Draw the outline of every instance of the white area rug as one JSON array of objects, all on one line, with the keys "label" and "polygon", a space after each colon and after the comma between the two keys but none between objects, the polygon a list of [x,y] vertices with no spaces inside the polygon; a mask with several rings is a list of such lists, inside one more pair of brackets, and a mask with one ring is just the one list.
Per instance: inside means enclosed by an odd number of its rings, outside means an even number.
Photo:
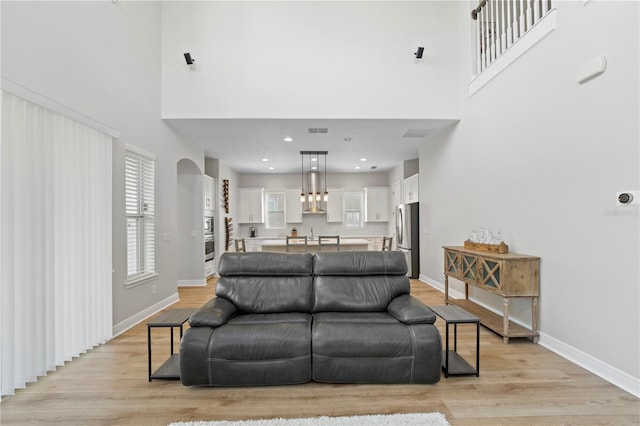
[{"label": "white area rug", "polygon": [[439,413],[414,413],[410,414],[376,415],[358,416],[336,417],[328,417],[324,416],[320,417],[285,419],[280,418],[272,419],[249,420],[237,421],[205,421],[183,422],[172,423],[168,426],[448,426],[450,425],[443,414]]}]

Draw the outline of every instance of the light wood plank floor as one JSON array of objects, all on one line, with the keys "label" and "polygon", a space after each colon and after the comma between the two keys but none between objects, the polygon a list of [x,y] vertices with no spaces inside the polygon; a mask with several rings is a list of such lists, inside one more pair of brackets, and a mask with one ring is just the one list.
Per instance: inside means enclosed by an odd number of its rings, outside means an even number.
[{"label": "light wood plank floor", "polygon": [[[312,383],[292,386],[237,388],[204,388],[184,387],[177,381],[147,381],[147,358],[146,325],[142,323],[104,345],[93,350],[11,396],[2,398],[0,420],[1,425],[51,424],[80,425],[165,425],[171,422],[193,420],[228,420],[285,417],[333,416],[440,411],[453,425],[542,424],[611,425],[640,424],[640,400],[538,345],[517,338],[505,346],[500,337],[481,327],[481,376],[443,378],[437,385],[332,385]],[[212,278],[206,287],[180,289],[180,301],[171,307],[199,307],[213,296],[216,281]],[[412,292],[426,304],[443,304],[443,294],[418,281],[412,281]],[[168,353],[169,339],[167,329],[155,329],[153,336],[156,368]],[[459,351],[470,358],[475,347],[473,326],[459,326]],[[443,333],[443,321],[438,319],[437,324]]]}]

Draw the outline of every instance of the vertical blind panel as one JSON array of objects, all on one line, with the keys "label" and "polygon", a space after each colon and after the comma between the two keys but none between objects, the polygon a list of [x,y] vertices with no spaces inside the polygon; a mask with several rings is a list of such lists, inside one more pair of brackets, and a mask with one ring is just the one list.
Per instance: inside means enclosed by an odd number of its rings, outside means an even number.
[{"label": "vertical blind panel", "polygon": [[112,220],[111,216],[112,138],[108,136],[6,92],[2,92],[2,176],[0,225],[2,229],[0,288],[0,382],[2,395],[8,395],[89,349],[112,337],[111,274]]}]

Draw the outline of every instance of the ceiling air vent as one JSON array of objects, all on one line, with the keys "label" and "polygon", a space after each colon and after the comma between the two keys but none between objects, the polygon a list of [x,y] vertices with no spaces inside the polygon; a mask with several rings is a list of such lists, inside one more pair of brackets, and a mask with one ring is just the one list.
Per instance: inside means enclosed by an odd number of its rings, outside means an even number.
[{"label": "ceiling air vent", "polygon": [[401,137],[406,138],[423,138],[427,136],[430,132],[428,129],[422,129],[418,128],[416,129],[410,129]]},{"label": "ceiling air vent", "polygon": [[329,128],[308,128],[308,133],[313,134],[324,134],[328,133]]}]

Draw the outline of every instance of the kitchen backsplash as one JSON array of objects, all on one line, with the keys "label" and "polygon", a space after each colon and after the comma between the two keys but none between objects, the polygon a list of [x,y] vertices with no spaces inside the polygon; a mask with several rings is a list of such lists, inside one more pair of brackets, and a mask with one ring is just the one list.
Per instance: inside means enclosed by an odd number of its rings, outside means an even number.
[{"label": "kitchen backsplash", "polygon": [[291,235],[291,231],[295,226],[299,236],[311,236],[311,228],[313,228],[313,236],[324,235],[361,236],[382,236],[389,235],[390,223],[366,223],[361,227],[347,227],[340,223],[326,223],[326,215],[305,215],[303,218],[303,223],[291,224],[287,224],[284,229],[266,229],[265,224],[240,224],[236,236],[248,238],[250,235],[249,227],[255,227],[257,231],[257,237],[283,237],[287,235]]}]

